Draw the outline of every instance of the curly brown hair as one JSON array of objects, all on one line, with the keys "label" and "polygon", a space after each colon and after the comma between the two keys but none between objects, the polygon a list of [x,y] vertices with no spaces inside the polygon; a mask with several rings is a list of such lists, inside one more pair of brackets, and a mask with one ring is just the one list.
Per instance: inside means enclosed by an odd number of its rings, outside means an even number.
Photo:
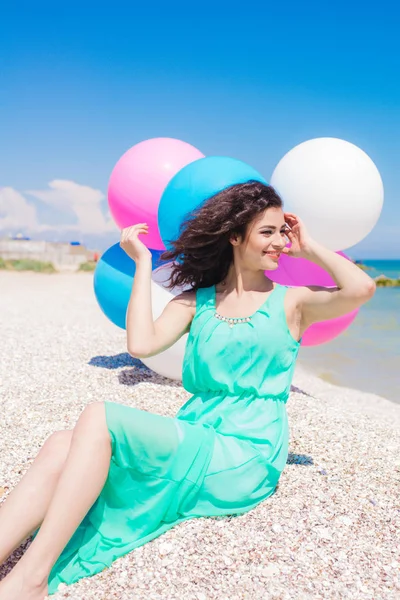
[{"label": "curly brown hair", "polygon": [[179,237],[170,243],[173,249],[167,250],[160,255],[159,260],[164,261],[176,261],[172,266],[168,281],[167,290],[179,286],[191,285],[193,290],[203,287],[208,287],[222,281],[227,274],[233,259],[233,250],[230,239],[233,234],[245,237],[250,222],[259,214],[269,208],[282,208],[283,204],[282,200],[273,187],[254,180],[230,186],[209,198],[197,208],[185,215],[179,229]]}]

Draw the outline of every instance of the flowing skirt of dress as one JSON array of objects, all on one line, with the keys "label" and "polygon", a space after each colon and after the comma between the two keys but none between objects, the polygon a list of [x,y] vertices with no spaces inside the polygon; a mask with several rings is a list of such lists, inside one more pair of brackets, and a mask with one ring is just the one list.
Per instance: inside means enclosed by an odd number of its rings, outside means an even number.
[{"label": "flowing skirt of dress", "polygon": [[[177,524],[190,518],[242,514],[247,512],[274,492],[287,459],[288,449],[288,427],[285,402],[273,399],[216,395],[211,399],[205,392],[193,395],[174,417],[166,417],[117,403],[105,402],[106,417],[112,445],[112,455],[107,480],[99,496],[73,535],[52,569],[49,579],[49,594],[55,594],[60,583],[71,584],[84,577],[93,576],[111,565],[115,560],[160,535]],[[263,432],[263,437],[250,439],[242,432],[248,432],[256,421]]]}]

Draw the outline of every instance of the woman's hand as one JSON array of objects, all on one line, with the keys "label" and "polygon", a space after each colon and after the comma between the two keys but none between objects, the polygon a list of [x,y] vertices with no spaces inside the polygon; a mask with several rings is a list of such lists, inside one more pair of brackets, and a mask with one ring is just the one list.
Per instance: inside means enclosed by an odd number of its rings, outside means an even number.
[{"label": "woman's hand", "polygon": [[284,213],[285,221],[288,226],[285,233],[291,244],[291,248],[285,248],[281,251],[286,255],[294,257],[305,257],[308,253],[312,244],[312,239],[309,235],[302,220],[299,217],[292,213]]},{"label": "woman's hand", "polygon": [[148,233],[148,225],[145,223],[141,223],[123,229],[121,235],[120,247],[124,250],[129,257],[133,259],[136,263],[140,260],[151,258],[153,257],[149,249],[138,239],[138,235]]}]

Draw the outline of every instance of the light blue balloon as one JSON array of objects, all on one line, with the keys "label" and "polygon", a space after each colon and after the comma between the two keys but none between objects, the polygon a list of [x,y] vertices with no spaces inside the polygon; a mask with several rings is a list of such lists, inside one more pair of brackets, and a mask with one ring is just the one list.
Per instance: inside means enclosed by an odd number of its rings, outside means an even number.
[{"label": "light blue balloon", "polygon": [[187,214],[196,209],[210,197],[232,185],[246,182],[250,180],[255,180],[267,184],[265,180],[254,168],[243,162],[233,158],[219,156],[200,158],[187,165],[176,174],[167,185],[160,200],[158,212],[158,224],[161,237],[167,250],[172,250],[173,248],[170,242],[178,238],[180,226]]},{"label": "light blue balloon", "polygon": [[[103,312],[114,324],[123,329],[126,329],[125,319],[132,288],[134,275],[136,268],[136,264],[125,252],[117,242],[107,250],[101,257],[96,266],[93,283],[95,296],[100,307]],[[164,251],[150,249],[152,256],[152,271],[166,262],[158,260],[160,256]]]}]

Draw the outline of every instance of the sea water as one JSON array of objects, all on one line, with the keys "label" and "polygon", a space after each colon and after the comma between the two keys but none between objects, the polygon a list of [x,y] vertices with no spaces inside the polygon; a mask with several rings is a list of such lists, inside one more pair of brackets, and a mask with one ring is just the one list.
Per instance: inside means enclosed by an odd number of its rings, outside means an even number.
[{"label": "sea water", "polygon": [[[400,287],[377,287],[375,296],[360,308],[358,314],[352,324],[340,335],[330,342],[312,347],[300,347],[299,363],[320,377],[332,383],[377,394],[400,404]],[[400,278],[400,260],[362,260],[363,264],[371,268],[367,272],[372,278],[382,274],[392,278]]]}]

